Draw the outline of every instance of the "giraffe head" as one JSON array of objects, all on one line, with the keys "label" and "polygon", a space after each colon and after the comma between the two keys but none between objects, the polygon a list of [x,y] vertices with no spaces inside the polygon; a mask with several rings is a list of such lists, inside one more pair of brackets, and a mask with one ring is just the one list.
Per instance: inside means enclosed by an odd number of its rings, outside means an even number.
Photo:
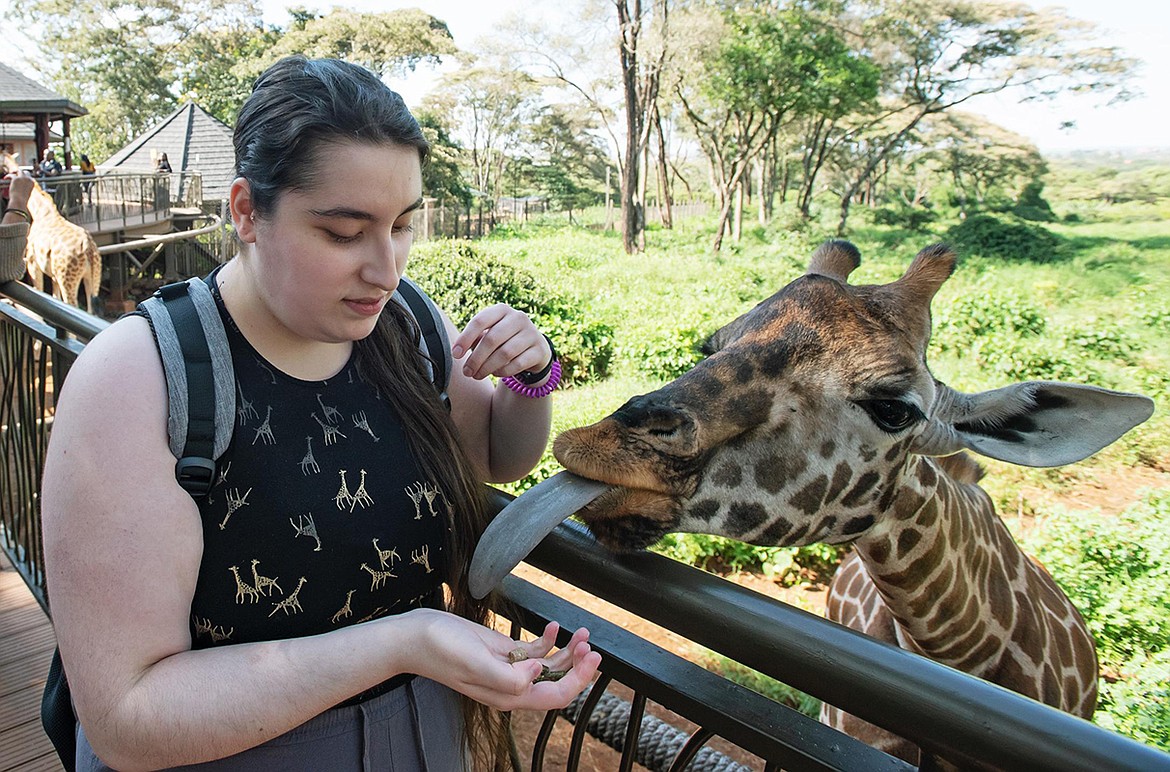
[{"label": "giraffe head", "polygon": [[896,492],[910,482],[921,456],[945,456],[966,450],[1025,466],[1053,466],[1077,461],[1105,447],[1152,414],[1152,402],[1145,397],[1056,382],[1026,382],[979,394],[960,394],[933,378],[924,358],[931,331],[930,302],[956,265],[953,251],[939,244],[920,251],[902,277],[886,285],[852,286],[846,280],[861,259],[855,246],[838,240],[824,244],[815,253],[805,274],[712,335],[703,348],[708,357],[681,377],[654,392],[634,398],[601,422],[563,432],[553,444],[556,457],[570,472],[612,485],[579,513],[602,543],[616,549],[638,549],[673,531],[710,533],[768,546],[851,542],[890,514]]}]

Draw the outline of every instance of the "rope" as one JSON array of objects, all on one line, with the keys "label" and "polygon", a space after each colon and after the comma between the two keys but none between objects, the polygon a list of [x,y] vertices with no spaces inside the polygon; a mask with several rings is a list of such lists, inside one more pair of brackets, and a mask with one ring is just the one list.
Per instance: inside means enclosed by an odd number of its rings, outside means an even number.
[{"label": "rope", "polygon": [[[643,715],[634,756],[635,761],[653,772],[667,772],[675,758],[688,740],[686,733],[650,715]],[[588,717],[586,729],[589,734],[615,750],[622,751],[631,712],[630,704],[612,694],[605,693],[601,698],[592,714]],[[750,768],[742,765],[714,750],[704,747],[684,769],[688,772],[751,772]],[[588,691],[582,693],[560,712],[571,722],[575,724]]]}]

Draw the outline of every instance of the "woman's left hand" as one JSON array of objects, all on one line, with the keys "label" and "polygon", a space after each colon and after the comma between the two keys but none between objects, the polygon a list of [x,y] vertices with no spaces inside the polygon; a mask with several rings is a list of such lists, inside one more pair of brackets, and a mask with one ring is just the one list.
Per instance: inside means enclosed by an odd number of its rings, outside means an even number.
[{"label": "woman's left hand", "polygon": [[519,373],[540,371],[552,357],[548,343],[525,313],[501,303],[480,311],[453,342],[452,353],[457,361],[471,351],[463,365],[463,372],[467,376],[480,381],[489,375],[498,377],[513,376]]}]

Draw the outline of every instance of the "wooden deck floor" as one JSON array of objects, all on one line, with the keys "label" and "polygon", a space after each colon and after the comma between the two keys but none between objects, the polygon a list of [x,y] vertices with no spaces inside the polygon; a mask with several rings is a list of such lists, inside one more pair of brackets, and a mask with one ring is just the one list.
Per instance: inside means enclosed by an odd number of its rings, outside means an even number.
[{"label": "wooden deck floor", "polygon": [[40,699],[55,643],[53,632],[48,619],[6,557],[0,551],[0,772],[61,772],[62,767],[40,723]]}]

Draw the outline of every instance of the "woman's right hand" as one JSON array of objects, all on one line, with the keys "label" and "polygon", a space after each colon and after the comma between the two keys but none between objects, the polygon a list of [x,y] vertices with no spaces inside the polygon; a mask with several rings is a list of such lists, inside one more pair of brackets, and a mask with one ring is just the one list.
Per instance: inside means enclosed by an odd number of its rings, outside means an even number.
[{"label": "woman's right hand", "polygon": [[8,206],[27,211],[27,204],[35,183],[32,177],[25,172],[12,172],[6,176],[9,188]]},{"label": "woman's right hand", "polygon": [[[473,699],[503,711],[519,709],[551,710],[565,707],[590,683],[597,671],[602,657],[588,645],[588,631],[583,628],[576,631],[566,646],[550,656],[559,627],[554,621],[550,623],[539,638],[526,642],[516,641],[496,631],[449,613],[423,609],[407,613],[419,623],[419,638],[411,648],[403,669],[435,680]],[[549,671],[566,671],[559,679],[535,682],[547,666]]]}]

